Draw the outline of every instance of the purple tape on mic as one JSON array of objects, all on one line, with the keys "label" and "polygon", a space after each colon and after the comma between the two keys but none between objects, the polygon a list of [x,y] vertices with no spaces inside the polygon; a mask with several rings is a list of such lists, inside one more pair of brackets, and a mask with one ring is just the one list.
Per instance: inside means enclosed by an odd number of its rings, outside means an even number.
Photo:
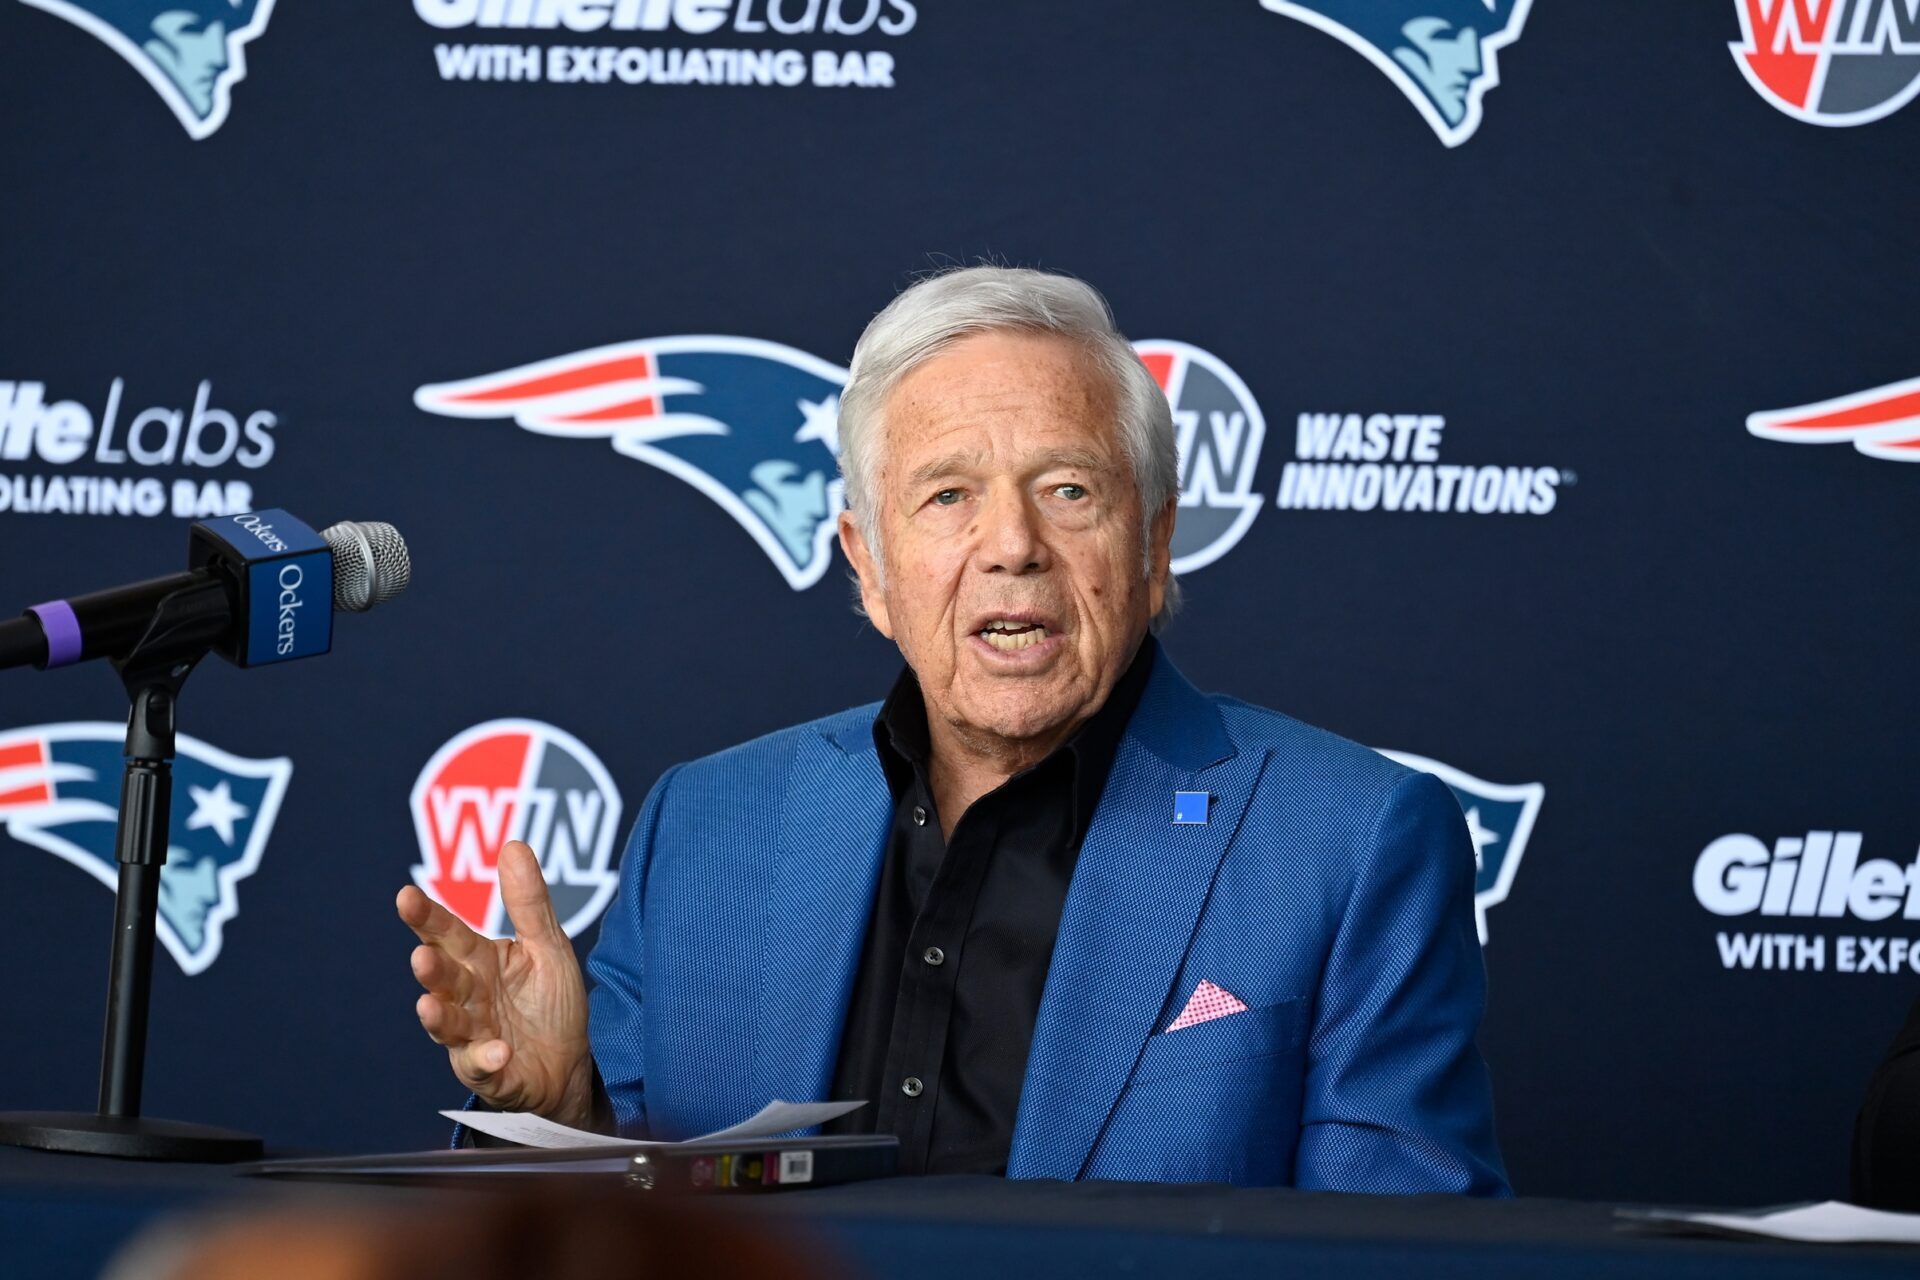
[{"label": "purple tape on mic", "polygon": [[71,664],[80,660],[83,646],[81,629],[72,607],[64,599],[31,606],[27,611],[39,620],[47,642],[48,654],[44,667],[48,669]]}]

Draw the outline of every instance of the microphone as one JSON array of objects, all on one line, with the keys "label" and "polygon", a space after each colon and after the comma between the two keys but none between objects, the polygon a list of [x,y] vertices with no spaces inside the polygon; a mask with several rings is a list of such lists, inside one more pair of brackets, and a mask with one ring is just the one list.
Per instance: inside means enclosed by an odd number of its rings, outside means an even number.
[{"label": "microphone", "polygon": [[342,521],[318,533],[285,511],[274,509],[195,523],[190,532],[189,571],[32,606],[20,618],[0,623],[0,669],[29,665],[45,670],[93,659],[127,657],[156,627],[162,602],[191,591],[195,624],[216,627],[212,649],[241,668],[321,655],[330,649],[333,611],[363,612],[398,595],[410,584],[410,558],[405,542],[390,523]]}]

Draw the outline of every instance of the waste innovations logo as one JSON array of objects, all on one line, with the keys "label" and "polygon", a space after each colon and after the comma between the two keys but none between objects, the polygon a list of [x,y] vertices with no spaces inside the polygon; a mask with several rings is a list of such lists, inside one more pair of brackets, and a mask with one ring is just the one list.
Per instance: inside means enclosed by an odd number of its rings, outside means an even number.
[{"label": "waste innovations logo", "polygon": [[1450,788],[1464,815],[1474,850],[1476,868],[1475,903],[1479,937],[1483,947],[1488,941],[1487,911],[1507,899],[1544,799],[1545,789],[1541,783],[1511,784],[1490,783],[1444,763],[1409,753],[1382,749],[1379,753],[1405,766],[1434,775]]},{"label": "waste innovations logo", "polygon": [[1891,114],[1920,94],[1920,0],[1734,0],[1743,39],[1728,45],[1739,68],[1753,89],[1779,111],[1806,123],[1837,127],[1865,124]]},{"label": "waste innovations logo", "polygon": [[[258,868],[293,770],[290,759],[250,759],[232,755],[193,737],[178,735],[166,862],[160,878],[157,936],[180,967],[189,976],[204,971],[221,953],[224,925],[239,912],[238,884]],[[43,849],[82,869],[111,890],[117,889],[119,871],[115,851],[118,803],[123,771],[124,725],[105,722],[71,722],[0,730],[0,824],[14,840]]]},{"label": "waste innovations logo", "polygon": [[1828,400],[1784,409],[1753,413],[1747,420],[1747,431],[1760,438],[1799,444],[1848,443],[1861,453],[1882,460],[1920,462],[1920,377]]},{"label": "waste innovations logo", "polygon": [[1890,932],[1898,927],[1915,932],[1920,921],[1920,854],[1907,866],[1884,858],[1861,859],[1865,840],[1860,832],[1814,829],[1805,835],[1780,837],[1771,846],[1750,834],[1728,834],[1709,843],[1694,862],[1692,884],[1699,905],[1716,916],[1786,923],[1844,929],[1854,920],[1886,927],[1873,933],[1772,930],[1718,932],[1715,939],[1723,969],[1920,974],[1920,938]]},{"label": "waste innovations logo", "polygon": [[1262,508],[1264,498],[1253,491],[1256,467],[1267,428],[1258,405],[1242,380],[1222,360],[1199,348],[1169,339],[1136,342],[1135,349],[1170,401],[1178,448],[1180,498],[1172,549],[1172,571],[1179,575],[1211,564],[1236,546]]},{"label": "waste innovations logo", "polygon": [[614,893],[618,877],[609,862],[622,808],[620,794],[599,759],[575,737],[549,724],[526,719],[499,719],[476,725],[443,744],[424,768],[411,793],[411,807],[422,860],[412,871],[414,883],[476,931],[493,938],[512,936],[512,926],[498,892],[497,860],[507,840],[522,840],[539,856],[556,914],[568,936],[576,937],[599,917]]},{"label": "waste innovations logo", "polygon": [[1266,9],[1308,24],[1336,37],[1366,57],[1408,98],[1447,147],[1455,147],[1471,138],[1481,123],[1483,95],[1500,83],[1497,52],[1519,39],[1532,0],[1260,0]]},{"label": "waste innovations logo", "polygon": [[[567,84],[685,85],[843,88],[894,88],[895,55],[887,48],[848,49],[838,41],[857,38],[880,45],[911,33],[918,20],[917,5],[907,0],[412,0],[415,14],[438,31],[523,32],[539,36],[540,43],[440,43],[433,50],[442,81],[533,81]],[[776,47],[720,47],[745,44]]]},{"label": "waste innovations logo", "polygon": [[1447,427],[1445,416],[1432,414],[1300,413],[1296,421],[1295,458],[1284,466],[1276,501],[1279,508],[1308,511],[1369,511],[1480,514],[1546,515],[1556,508],[1561,487],[1573,484],[1576,476],[1555,466],[1444,465],[1440,460]]},{"label": "waste innovations logo", "polygon": [[676,476],[711,498],[751,535],[796,592],[816,584],[827,571],[843,494],[836,461],[839,395],[848,371],[793,347],[751,338],[709,335],[656,338],[596,348],[462,381],[421,386],[414,395],[418,408],[450,417],[512,420],[531,432],[568,439],[608,439],[616,451]]},{"label": "waste innovations logo", "polygon": [[264,32],[276,0],[20,0],[25,4],[65,19],[101,40],[134,67],[160,95],[193,139],[205,139],[218,130],[228,117],[231,87],[246,76],[245,45]]},{"label": "waste innovations logo", "polygon": [[[252,484],[241,479],[208,477],[207,471],[259,470],[274,457],[278,416],[266,410],[241,415],[213,405],[211,381],[200,381],[189,408],[163,404],[135,410],[127,400],[125,379],[114,377],[108,385],[98,413],[78,399],[50,400],[47,383],[27,380],[0,380],[0,513],[209,518],[255,510]],[[140,471],[188,471],[167,479]],[[67,468],[88,466],[106,469],[75,474]]]}]

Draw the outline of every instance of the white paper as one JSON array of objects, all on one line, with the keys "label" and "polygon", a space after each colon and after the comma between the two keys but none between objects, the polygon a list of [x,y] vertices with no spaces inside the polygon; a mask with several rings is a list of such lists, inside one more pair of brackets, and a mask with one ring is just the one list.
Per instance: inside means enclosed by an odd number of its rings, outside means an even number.
[{"label": "white paper", "polygon": [[1891,1243],[1920,1244],[1920,1215],[1875,1210],[1837,1201],[1741,1213],[1692,1213],[1658,1210],[1635,1213],[1635,1217],[1660,1222],[1689,1223],[1741,1234],[1809,1243]]},{"label": "white paper", "polygon": [[553,1122],[533,1113],[443,1110],[440,1114],[479,1132],[524,1146],[551,1149],[603,1146],[641,1146],[641,1143],[574,1128]]},{"label": "white paper", "polygon": [[[547,1149],[584,1147],[677,1145],[617,1138],[561,1125],[532,1113],[443,1110],[440,1114],[486,1135],[526,1146]],[[748,1139],[775,1135],[824,1123],[864,1106],[864,1101],[829,1103],[792,1103],[775,1099],[751,1117],[735,1125],[685,1141],[694,1142],[718,1139]]]}]

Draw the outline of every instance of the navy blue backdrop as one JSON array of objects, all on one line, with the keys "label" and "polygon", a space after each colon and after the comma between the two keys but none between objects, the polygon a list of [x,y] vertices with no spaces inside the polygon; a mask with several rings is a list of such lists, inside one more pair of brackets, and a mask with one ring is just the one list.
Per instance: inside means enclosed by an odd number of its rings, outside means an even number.
[{"label": "navy blue backdrop", "polygon": [[[480,925],[494,923],[489,859],[508,832],[542,834],[584,948],[626,825],[663,767],[883,693],[898,655],[850,612],[844,562],[808,540],[830,514],[831,396],[861,327],[920,268],[981,257],[1071,271],[1101,287],[1181,411],[1187,608],[1164,639],[1189,677],[1433,767],[1456,787],[1480,845],[1491,1006],[1483,1034],[1514,1182],[1527,1193],[1762,1202],[1842,1193],[1852,1108],[1920,981],[1912,567],[1920,410],[1916,333],[1920,35],[1914,0],[1320,3],[709,0],[0,1],[0,608],[183,568],[189,516],[267,507],[398,524],[414,550],[415,587],[369,617],[341,619],[329,658],[247,673],[213,663],[191,681],[154,1013],[147,1110],[261,1131],[275,1144],[389,1149],[437,1143],[459,1091],[417,1024],[394,892],[416,875]],[[101,833],[122,696],[104,666],[0,679],[0,1108],[90,1106],[111,914]],[[767,464],[719,466],[678,433],[702,413]],[[645,381],[734,355],[702,407]]]}]

